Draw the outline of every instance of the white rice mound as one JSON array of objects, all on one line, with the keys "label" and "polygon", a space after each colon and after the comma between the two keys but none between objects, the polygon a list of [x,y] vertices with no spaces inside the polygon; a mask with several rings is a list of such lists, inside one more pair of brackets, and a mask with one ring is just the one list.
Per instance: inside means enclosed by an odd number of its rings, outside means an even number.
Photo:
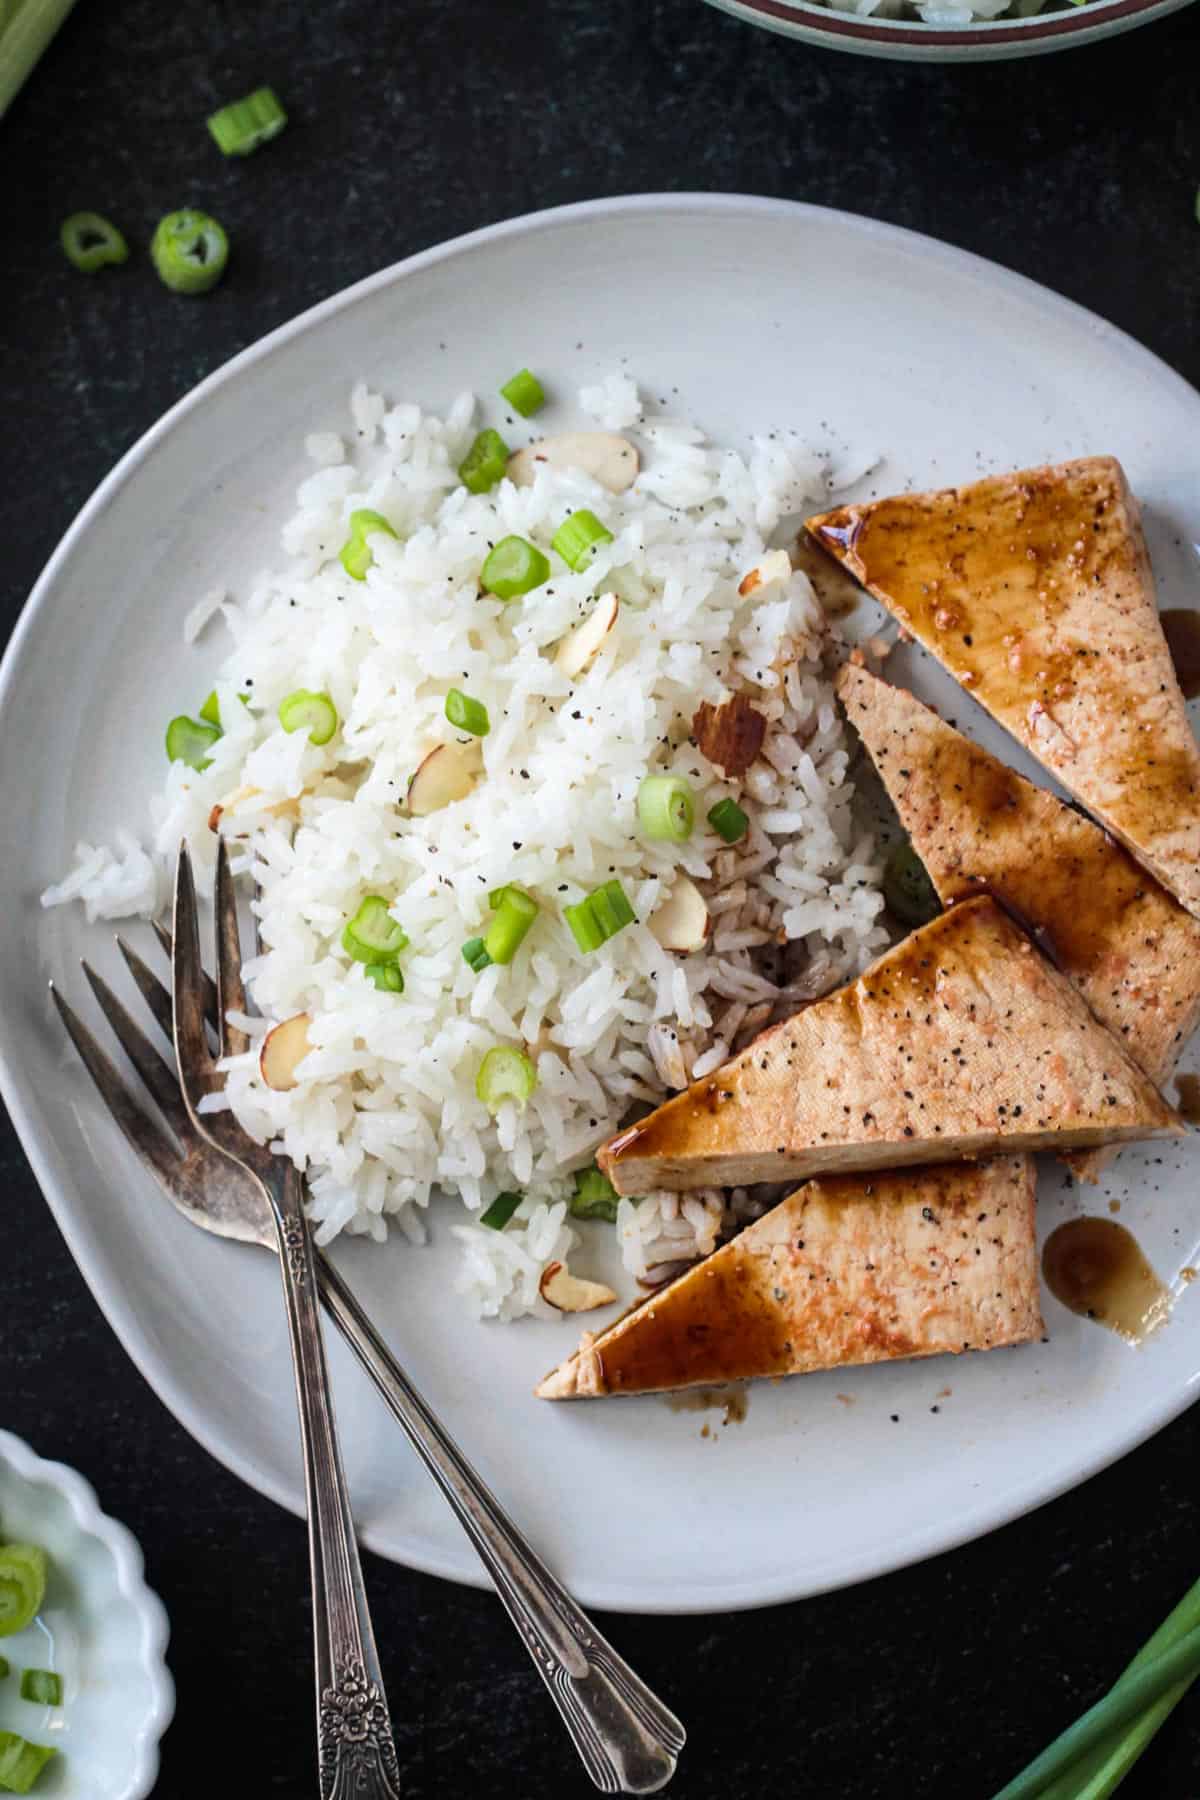
[{"label": "white rice mound", "polygon": [[918,19],[928,25],[953,28],[979,21],[1029,17],[1040,14],[1048,0],[818,0],[819,4],[864,18],[885,19]]},{"label": "white rice mound", "polygon": [[[344,1231],[384,1239],[389,1220],[416,1242],[433,1193],[459,1196],[468,1221],[505,1189],[525,1197],[503,1233],[463,1221],[461,1287],[478,1315],[510,1318],[541,1310],[539,1273],[578,1245],[565,1205],[572,1177],[630,1112],[715,1067],[756,1030],[866,965],[887,941],[872,841],[855,830],[847,747],[829,681],[830,634],[807,578],[798,572],[744,600],[736,590],[785,515],[828,498],[839,471],[797,438],[757,440],[747,457],[710,446],[694,426],[645,417],[635,384],[621,374],[580,395],[585,411],[636,440],[644,468],[630,491],[615,497],[581,474],[540,467],[533,486],[471,495],[455,473],[478,428],[474,398],[460,395],[444,420],[355,387],[348,438],[316,432],[305,443],[314,470],[301,484],[276,567],[242,596],[201,596],[183,624],[202,650],[221,628],[234,642],[215,676],[224,731],[203,773],[174,762],[152,807],[153,854],[128,835],[115,850],[80,845],[75,870],[43,903],[82,899],[93,918],[152,912],[164,901],[179,840],[188,838],[206,884],[215,847],[209,809],[250,788],[223,820],[237,871],[257,882],[260,949],[244,970],[260,1017],[245,1022],[256,1037],[274,1021],[307,1012],[311,1049],[290,1092],[265,1087],[255,1053],[230,1060],[224,1100],[255,1139],[273,1142],[307,1172],[318,1242]],[[711,1249],[721,1233],[756,1210],[755,1197],[711,1192],[622,1203],[617,1227],[627,1267],[641,1277]],[[453,685],[486,704],[481,779],[466,797],[423,819],[404,811],[407,781],[431,745],[456,739],[443,708]],[[739,688],[769,720],[762,754],[741,783],[727,783],[689,741],[696,705]],[[384,894],[407,935],[403,995],[377,991],[339,945],[343,926],[367,893]],[[511,964],[471,973],[460,947],[487,928],[489,889],[515,882],[542,911]],[[647,772],[683,774],[695,789],[697,829],[683,846],[648,841],[637,825],[637,788]],[[545,586],[508,606],[480,592],[479,572],[489,546],[510,533],[529,538],[550,556],[553,573]],[[662,949],[647,924],[681,868],[701,887],[714,920],[706,948],[686,957]],[[640,921],[585,957],[561,910],[615,876]],[[493,1118],[474,1091],[480,1060],[495,1043],[526,1046],[539,1081],[524,1111],[509,1100]],[[605,591],[620,596],[620,617],[593,661],[574,684],[555,668],[552,652]],[[584,573],[570,573],[548,547],[565,514],[588,506],[614,533]],[[279,727],[278,703],[298,687],[329,693],[342,723],[324,748]],[[382,512],[399,536],[375,536],[366,580],[349,579],[337,558],[354,508]],[[707,825],[707,810],[729,794],[751,815],[749,835],[730,848]],[[198,661],[194,684],[170,709],[194,711],[214,678]]]}]

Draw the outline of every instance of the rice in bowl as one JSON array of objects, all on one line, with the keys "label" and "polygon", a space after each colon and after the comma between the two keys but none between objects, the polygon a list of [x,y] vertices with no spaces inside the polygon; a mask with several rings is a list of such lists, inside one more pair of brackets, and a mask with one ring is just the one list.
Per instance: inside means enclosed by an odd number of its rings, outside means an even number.
[{"label": "rice in bowl", "polygon": [[[443,419],[356,387],[348,439],[322,430],[306,440],[313,465],[282,534],[282,560],[243,597],[204,596],[184,621],[188,640],[233,639],[214,683],[223,730],[202,770],[175,761],[152,804],[149,846],[128,835],[114,848],[79,845],[75,869],[43,902],[83,901],[94,918],[154,913],[164,898],[180,839],[188,838],[202,878],[211,870],[215,807],[239,872],[256,882],[260,947],[244,972],[260,1017],[239,1020],[257,1041],[273,1022],[307,1014],[310,1049],[287,1092],[264,1084],[256,1051],[230,1061],[222,1104],[307,1171],[316,1239],[325,1244],[342,1231],[385,1238],[389,1221],[418,1243],[434,1191],[461,1199],[462,1288],[477,1314],[507,1319],[542,1310],[540,1272],[577,1245],[567,1206],[572,1176],[631,1113],[714,1068],[766,1024],[863,968],[887,941],[872,841],[856,824],[848,751],[830,683],[832,635],[808,580],[799,570],[739,593],[785,515],[829,499],[841,472],[798,439],[757,439],[748,455],[711,446],[694,426],[644,416],[635,384],[618,375],[581,395],[585,411],[637,443],[643,467],[632,487],[615,495],[578,470],[539,464],[532,485],[469,493],[456,473],[477,428],[475,400],[461,395]],[[643,1279],[706,1251],[761,1204],[753,1194],[709,1192],[621,1203],[617,1226],[626,1266]],[[741,779],[728,782],[695,746],[692,721],[701,702],[718,704],[733,691],[748,696],[768,723],[760,754]],[[403,994],[378,990],[342,948],[341,932],[365,895],[379,893],[406,934]],[[490,893],[508,883],[536,899],[540,913],[510,964],[471,970],[461,947],[487,928]],[[638,821],[638,787],[648,773],[682,775],[696,795],[696,828],[684,843],[648,840]],[[482,591],[479,576],[490,547],[508,534],[531,540],[552,560],[546,584],[507,605]],[[404,805],[413,772],[438,743],[477,757],[475,783],[463,797],[422,818]],[[585,956],[562,911],[606,880],[620,881],[637,921]],[[703,947],[683,956],[660,945],[651,923],[681,872],[699,887],[712,924]],[[538,1078],[525,1106],[506,1099],[493,1115],[475,1093],[479,1064],[496,1044],[524,1047]],[[578,574],[550,553],[550,540],[567,513],[586,507],[613,533]],[[299,688],[329,695],[340,727],[324,746],[279,726],[279,702]],[[619,599],[614,625],[578,674],[564,674],[554,654],[606,593]],[[373,535],[365,580],[350,579],[338,558],[352,511],[380,512],[398,536]],[[491,728],[471,752],[444,712],[452,686],[486,705]],[[710,808],[728,796],[750,817],[746,836],[728,846],[706,821]],[[523,1198],[503,1232],[473,1222],[504,1191]]]}]

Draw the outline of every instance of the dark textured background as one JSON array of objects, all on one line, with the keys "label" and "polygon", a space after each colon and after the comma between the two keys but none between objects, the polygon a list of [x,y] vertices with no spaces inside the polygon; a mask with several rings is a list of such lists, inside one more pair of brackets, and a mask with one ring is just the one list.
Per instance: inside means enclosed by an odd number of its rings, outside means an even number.
[{"label": "dark textured background", "polygon": [[[193,382],[296,311],[401,256],[495,219],[561,202],[650,188],[742,190],[837,205],[928,231],[1012,266],[1093,307],[1200,381],[1200,111],[1196,104],[1196,9],[1091,50],[985,68],[901,67],[836,55],[760,34],[691,0],[548,0],[539,8],[352,0],[248,6],[228,0],[96,0],[80,5],[0,129],[0,599],[7,629],[63,529],[114,460]],[[1196,1539],[1200,1415],[1192,1414],[1087,1487],[981,1543],[867,1587],[759,1615],[691,1620],[611,1620],[613,1637],[688,1721],[692,1742],[673,1792],[692,1800],[776,1792],[822,1800],[983,1800],[1097,1694],[1200,1571]],[[209,1460],[161,1407],[118,1347],[72,1265],[10,1132],[0,1142],[4,1202],[0,1422],[84,1471],[145,1545],[150,1579],[170,1608],[179,1703],[158,1791],[165,1796],[314,1794],[304,1531]],[[549,1708],[494,1599],[367,1559],[409,1796],[416,1800],[586,1795]],[[168,298],[141,257],[118,277],[81,280],[60,259],[55,231],[66,212],[98,205],[142,241],[164,209],[190,203],[212,208],[238,246],[227,281],[200,302]],[[202,127],[207,111],[265,81],[277,85],[293,121],[282,140],[246,163],[223,163]],[[1193,1800],[1200,1791],[1200,1699],[1191,1698],[1121,1790],[1131,1800]]]}]

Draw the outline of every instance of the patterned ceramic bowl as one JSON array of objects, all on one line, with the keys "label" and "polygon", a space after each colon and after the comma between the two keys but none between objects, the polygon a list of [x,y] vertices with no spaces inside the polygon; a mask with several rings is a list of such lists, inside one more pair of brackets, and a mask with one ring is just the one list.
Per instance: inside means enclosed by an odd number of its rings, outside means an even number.
[{"label": "patterned ceramic bowl", "polygon": [[1179,9],[1190,0],[1093,0],[1031,15],[951,25],[927,24],[915,20],[868,18],[816,4],[814,0],[710,0],[726,12],[767,29],[832,48],[895,60],[951,62],[1012,59],[1076,46],[1119,33]]}]

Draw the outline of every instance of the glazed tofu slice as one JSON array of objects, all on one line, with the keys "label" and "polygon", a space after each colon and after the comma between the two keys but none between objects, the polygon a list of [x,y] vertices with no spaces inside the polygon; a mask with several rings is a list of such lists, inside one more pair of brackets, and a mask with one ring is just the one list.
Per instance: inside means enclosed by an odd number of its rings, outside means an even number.
[{"label": "glazed tofu slice", "polygon": [[815,1174],[892,1168],[1027,1150],[1090,1148],[1131,1139],[1182,1136],[1186,1129],[1121,1043],[1095,1020],[1074,986],[1049,963],[994,901],[983,897],[960,903],[903,941],[857,979],[765,1033],[735,1058],[602,1147],[599,1164],[622,1195],[803,1178]]},{"label": "glazed tofu slice", "polygon": [[848,506],[808,520],[807,529],[1184,904],[1200,916],[1200,757],[1157,612],[1153,579],[1136,503],[1115,458],[1095,457],[983,480],[972,485]]},{"label": "glazed tofu slice", "polygon": [[[1167,1079],[1200,1018],[1200,924],[1103,831],[1054,796],[1037,788],[970,741],[909,694],[852,663],[839,674],[838,691],[945,906],[986,891],[1027,924],[1036,940],[1080,990],[1096,1018],[1117,1036],[1157,1086]],[[1067,1158],[1079,1176],[1093,1180],[1106,1157],[1094,1151]]]},{"label": "glazed tofu slice", "polygon": [[1039,1304],[1032,1159],[1016,1157],[869,1176],[826,1177],[807,1184],[722,1248],[599,1334],[585,1334],[580,1349],[534,1390],[547,1400],[635,1394],[1018,1344],[1043,1332]]}]

